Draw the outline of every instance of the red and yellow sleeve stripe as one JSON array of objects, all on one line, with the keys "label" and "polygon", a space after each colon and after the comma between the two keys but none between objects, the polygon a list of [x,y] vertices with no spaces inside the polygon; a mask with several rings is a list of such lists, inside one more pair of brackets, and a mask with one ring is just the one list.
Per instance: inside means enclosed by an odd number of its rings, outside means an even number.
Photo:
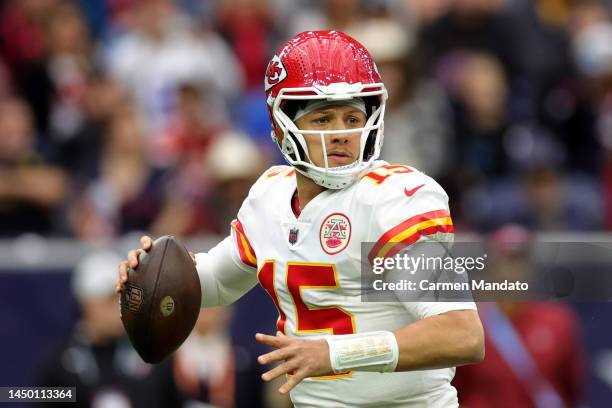
[{"label": "red and yellow sleeve stripe", "polygon": [[236,219],[231,222],[231,227],[235,230],[236,243],[241,261],[248,266],[255,268],[257,268],[257,261],[255,253],[247,238],[242,225],[239,220]]},{"label": "red and yellow sleeve stripe", "polygon": [[450,215],[447,210],[437,210],[416,215],[404,221],[383,234],[373,247],[368,256],[370,263],[376,258],[392,257],[412,243],[417,242],[422,236],[431,235],[439,232],[446,233],[453,233],[454,229]]}]

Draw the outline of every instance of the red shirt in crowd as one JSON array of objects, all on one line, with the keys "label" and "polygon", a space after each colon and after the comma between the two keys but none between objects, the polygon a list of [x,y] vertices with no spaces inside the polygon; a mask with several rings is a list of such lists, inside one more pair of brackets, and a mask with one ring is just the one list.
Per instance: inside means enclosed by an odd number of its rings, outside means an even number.
[{"label": "red shirt in crowd", "polygon": [[[565,305],[556,303],[518,303],[512,305],[512,310],[506,314],[539,370],[546,378],[549,383],[568,406],[576,406],[583,399],[584,365],[583,349],[580,337],[580,328],[576,317],[571,309]],[[479,306],[485,327],[485,339],[486,357],[482,363],[458,367],[453,384],[458,390],[459,402],[462,407],[473,408],[535,407],[532,396],[522,380],[517,377],[491,339],[487,334],[486,317],[486,306]]]}]

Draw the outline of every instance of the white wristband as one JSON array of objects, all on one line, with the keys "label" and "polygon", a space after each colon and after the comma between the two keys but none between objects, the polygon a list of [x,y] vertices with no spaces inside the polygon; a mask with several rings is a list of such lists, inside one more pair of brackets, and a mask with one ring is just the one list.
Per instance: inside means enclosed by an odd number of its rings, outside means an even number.
[{"label": "white wristband", "polygon": [[379,331],[375,332],[370,332],[346,335],[332,335],[324,337],[329,346],[331,366],[335,373],[341,373],[349,371],[393,372],[397,366],[399,355],[398,345],[394,334],[388,331]]}]

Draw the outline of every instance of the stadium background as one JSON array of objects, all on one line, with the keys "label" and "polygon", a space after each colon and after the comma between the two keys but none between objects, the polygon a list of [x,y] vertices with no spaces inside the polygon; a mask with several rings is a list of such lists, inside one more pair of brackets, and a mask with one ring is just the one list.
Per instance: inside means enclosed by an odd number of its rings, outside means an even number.
[{"label": "stadium background", "polygon": [[[204,249],[225,232],[253,180],[268,165],[282,161],[271,140],[262,82],[267,59],[284,40],[305,29],[336,28],[355,36],[371,50],[390,93],[386,122],[384,160],[413,165],[438,179],[448,192],[457,231],[487,234],[508,223],[521,224],[534,234],[570,234],[578,241],[595,237],[606,241],[612,224],[612,26],[608,1],[570,0],[409,0],[386,1],[328,0],[313,1],[265,0],[214,1],[180,0],[3,0],[0,13],[0,297],[0,385],[33,385],[44,354],[69,331],[80,313],[70,285],[73,268],[86,254],[108,246],[122,253],[136,245],[140,233],[181,235],[194,250]],[[612,397],[612,306],[600,303],[571,304],[579,319],[586,355],[585,402],[592,407],[606,407]],[[255,355],[261,351],[252,339],[255,331],[272,331],[276,311],[258,288],[235,305],[231,327],[234,342]]]}]

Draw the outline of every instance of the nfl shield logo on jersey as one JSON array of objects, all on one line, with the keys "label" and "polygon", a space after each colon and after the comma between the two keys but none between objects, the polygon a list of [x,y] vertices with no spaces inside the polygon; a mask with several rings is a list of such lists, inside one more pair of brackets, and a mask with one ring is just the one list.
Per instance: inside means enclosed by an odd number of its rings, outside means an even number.
[{"label": "nfl shield logo on jersey", "polygon": [[325,253],[332,255],[339,253],[346,248],[350,240],[351,234],[351,225],[347,216],[341,213],[333,213],[325,218],[321,226],[320,233],[320,243]]},{"label": "nfl shield logo on jersey", "polygon": [[291,228],[289,232],[289,239],[288,239],[290,244],[293,245],[297,242],[299,230],[296,228]]}]

